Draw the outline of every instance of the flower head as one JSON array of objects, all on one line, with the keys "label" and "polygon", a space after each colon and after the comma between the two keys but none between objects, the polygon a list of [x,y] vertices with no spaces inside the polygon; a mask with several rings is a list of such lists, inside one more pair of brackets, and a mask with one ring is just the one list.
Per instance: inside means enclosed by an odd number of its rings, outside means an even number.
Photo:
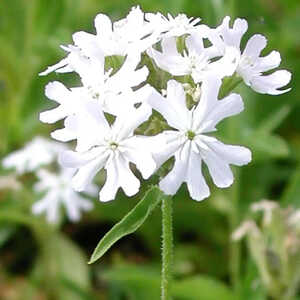
[{"label": "flower head", "polygon": [[11,153],[3,159],[2,164],[4,168],[14,168],[18,174],[22,174],[27,172],[31,172],[36,170],[42,166],[52,163],[57,157],[60,152],[66,149],[64,145],[46,139],[38,136],[28,143],[21,149]]},{"label": "flower head", "polygon": [[202,87],[202,94],[199,104],[191,110],[187,109],[186,104],[185,93],[181,84],[172,80],[168,82],[167,97],[166,99],[161,96],[157,92],[156,97],[149,98],[149,102],[155,110],[161,113],[168,123],[175,130],[164,131],[161,135],[166,139],[166,145],[161,151],[155,154],[157,164],[160,165],[171,157],[175,155],[175,163],[173,169],[161,180],[160,185],[161,189],[167,194],[175,194],[183,182],[186,182],[189,191],[192,198],[196,200],[201,200],[209,196],[210,192],[201,171],[202,161],[206,163],[213,180],[216,185],[222,188],[230,186],[233,181],[233,175],[228,164],[242,165],[247,164],[251,159],[251,154],[248,149],[240,146],[226,145],[206,134],[216,130],[215,126],[222,120],[227,117],[237,114],[243,110],[243,103],[241,97],[235,93],[221,100],[216,99],[222,80],[211,78],[203,82]]},{"label": "flower head", "polygon": [[62,83],[55,81],[48,84],[45,89],[46,96],[59,104],[56,108],[40,113],[40,120],[47,123],[52,123],[65,118],[65,128],[52,132],[52,137],[60,141],[69,141],[76,138],[77,125],[77,119],[87,119],[82,124],[89,122],[88,117],[88,108],[95,105],[102,110],[113,115],[121,114],[128,110],[133,108],[135,104],[145,102],[152,92],[152,88],[147,84],[137,89],[136,86],[139,86],[148,77],[148,70],[146,66],[136,70],[137,65],[140,59],[140,55],[136,54],[126,58],[124,63],[118,71],[112,74],[112,69],[106,72],[104,68],[104,59],[98,69],[90,67],[90,62],[79,62],[77,65],[74,61],[74,66],[76,65],[76,72],[80,75],[83,85],[79,87],[68,89]]},{"label": "flower head", "polygon": [[240,49],[241,40],[248,27],[247,21],[239,18],[234,21],[232,29],[229,25],[230,17],[226,16],[222,23],[216,30],[219,34],[219,38],[215,38],[214,42],[218,45],[218,49],[222,55],[228,46],[236,48],[239,52],[237,56],[238,64],[237,63],[236,73],[243,78],[244,82],[254,90],[260,93],[274,95],[281,94],[289,91],[291,89],[279,90],[289,83],[291,78],[291,73],[285,70],[279,70],[266,76],[265,73],[279,66],[281,61],[279,52],[273,51],[265,57],[260,57],[261,51],[267,46],[267,41],[265,37],[259,34],[254,35],[249,39],[243,52]]},{"label": "flower head", "polygon": [[153,58],[157,66],[175,76],[191,75],[195,83],[202,82],[205,78],[213,73],[217,77],[222,78],[226,76],[230,76],[235,72],[237,60],[236,61],[237,51],[234,47],[227,47],[223,57],[220,58],[219,54],[215,50],[215,46],[212,46],[205,48],[203,41],[204,35],[198,34],[194,34],[186,37],[186,46],[187,50],[180,54],[177,49],[176,38],[172,37],[163,39],[161,43],[162,52],[156,50],[152,48],[147,51],[148,55]]},{"label": "flower head", "polygon": [[[160,183],[160,187],[168,194],[174,194],[185,181],[192,198],[199,200],[206,198],[211,193],[202,174],[202,163],[206,164],[209,172],[215,184],[222,188],[230,186],[233,182],[233,175],[229,165],[245,165],[252,159],[249,149],[240,146],[226,145],[210,135],[216,128],[217,124],[225,118],[240,113],[243,109],[243,99],[237,94],[230,94],[236,84],[243,80],[248,85],[260,93],[279,94],[288,91],[280,89],[290,81],[290,73],[282,69],[271,74],[265,73],[279,66],[281,56],[275,51],[264,57],[259,56],[266,45],[266,39],[260,35],[254,35],[248,42],[244,50],[240,50],[241,40],[248,27],[246,20],[236,19],[230,27],[230,17],[225,17],[221,25],[214,29],[199,23],[200,18],[190,18],[182,13],[174,17],[169,14],[165,17],[160,13],[144,13],[139,6],[132,8],[128,15],[119,21],[113,22],[105,14],[98,14],[95,19],[96,34],[77,32],[73,35],[73,44],[62,48],[69,54],[57,64],[48,68],[42,75],[52,72],[76,72],[82,81],[80,87],[68,89],[59,82],[50,83],[46,88],[46,96],[58,103],[57,108],[41,113],[40,117],[43,122],[52,123],[64,118],[64,127],[51,133],[55,139],[66,142],[76,140],[75,151],[67,151],[61,155],[60,160],[64,166],[77,169],[77,173],[73,176],[72,185],[76,191],[83,191],[97,173],[102,169],[106,170],[107,179],[100,193],[100,199],[104,201],[113,200],[120,186],[128,196],[138,193],[140,183],[130,168],[132,164],[147,178],[169,158],[175,157],[174,167]],[[165,82],[163,76],[148,76],[150,72],[159,72],[158,68],[152,68],[149,58],[161,69],[170,73],[166,77],[175,76],[167,84],[167,97],[163,97],[146,80],[164,89]],[[160,131],[168,126],[154,114],[150,119],[151,111],[148,104],[162,115],[173,130]],[[146,134],[162,132],[154,137],[135,135],[136,127]],[[223,78],[230,76],[229,80],[225,80],[220,94],[230,95],[219,101],[218,96]],[[188,110],[186,100],[190,106],[196,104]],[[159,147],[153,146],[158,142],[162,143]],[[140,127],[149,118],[148,123]]]},{"label": "flower head", "polygon": [[94,120],[94,128],[85,127],[85,135],[92,135],[89,144],[89,149],[81,153],[77,152],[69,151],[62,153],[60,160],[63,165],[67,167],[77,168],[78,170],[72,181],[73,188],[78,191],[83,191],[93,178],[102,168],[106,169],[107,178],[105,184],[100,192],[100,201],[108,201],[114,199],[116,192],[120,186],[128,196],[132,196],[138,192],[140,184],[139,180],[135,177],[129,166],[130,162],[134,163],[141,173],[144,178],[149,178],[155,169],[156,165],[144,141],[145,137],[133,135],[133,132],[138,126],[149,118],[151,111],[147,106],[143,105],[140,108],[129,111],[125,114],[117,116],[113,125],[109,125],[101,110],[96,111],[96,106],[91,112],[89,118]]},{"label": "flower head", "polygon": [[167,18],[160,13],[146,13],[145,16],[146,20],[155,28],[155,32],[160,33],[161,38],[165,38],[173,36],[174,37],[178,37],[195,31],[199,25],[196,25],[200,22],[200,18],[190,18],[183,14],[178,14],[175,18],[170,14],[167,15]]},{"label": "flower head", "polygon": [[[70,183],[71,179],[74,174],[75,170],[64,168],[60,170],[59,174],[50,172],[45,169],[40,169],[37,174],[39,180],[34,187],[35,191],[45,193],[43,197],[32,206],[32,213],[37,214],[46,213],[48,222],[52,223],[56,223],[60,216],[60,207],[64,206],[67,215],[70,220],[74,222],[79,220],[81,216],[81,211],[87,211],[93,208],[92,202],[74,191]],[[89,196],[95,196],[97,193],[97,189],[94,185],[90,185],[86,192]]]}]

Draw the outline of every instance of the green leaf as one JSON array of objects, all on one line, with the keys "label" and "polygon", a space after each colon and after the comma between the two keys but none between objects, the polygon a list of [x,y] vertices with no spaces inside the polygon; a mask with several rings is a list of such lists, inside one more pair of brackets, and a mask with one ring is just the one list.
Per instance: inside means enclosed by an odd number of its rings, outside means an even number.
[{"label": "green leaf", "polygon": [[241,287],[239,290],[239,298],[237,299],[250,300],[267,300],[267,293],[261,281],[261,280],[258,279],[260,275],[259,274],[257,267],[251,257],[247,257],[249,258],[246,258],[244,264],[245,272],[241,279]]},{"label": "green leaf", "polygon": [[67,278],[61,278],[61,282],[65,289],[66,289],[71,292],[69,293],[74,296],[75,294],[81,300],[93,300],[97,299],[92,295],[93,294],[85,289],[84,289],[73,281],[72,281]]},{"label": "green leaf", "polygon": [[174,282],[172,289],[172,293],[174,297],[178,297],[178,299],[187,300],[220,300],[218,299],[227,300],[237,300],[234,294],[226,285],[219,281],[213,278],[206,276],[196,276],[190,278],[179,281]]},{"label": "green leaf", "polygon": [[79,300],[88,299],[90,287],[89,273],[89,269],[86,263],[86,257],[80,248],[65,235],[57,232],[42,231],[36,233],[40,246],[41,251],[40,256],[36,263],[34,271],[32,275],[35,281],[44,286],[47,293],[55,296],[55,299],[62,300]]},{"label": "green leaf", "polygon": [[[123,265],[121,266],[116,266],[110,270],[102,272],[101,279],[102,279],[110,283],[118,284],[119,288],[124,292],[132,295],[132,299],[142,299],[146,300],[159,299],[160,291],[160,277],[159,270],[148,265],[141,266],[129,265]],[[205,276],[196,276],[183,280],[175,280],[172,284],[172,295],[174,299],[187,300],[220,300],[218,299],[227,300],[237,300],[230,288],[221,282],[213,278]]]},{"label": "green leaf", "polygon": [[101,279],[109,283],[113,289],[118,288],[123,294],[127,294],[129,299],[139,300],[140,299],[147,300],[160,299],[160,275],[159,270],[155,267],[148,265],[139,266],[137,265],[129,265],[125,264],[116,266],[106,271],[101,274]]},{"label": "green leaf", "polygon": [[17,224],[19,224],[27,226],[32,229],[41,227],[40,226],[40,223],[34,218],[32,216],[21,213],[15,210],[9,209],[7,209],[0,212],[0,222],[9,222]]},{"label": "green leaf", "polygon": [[289,148],[288,145],[284,139],[277,135],[273,135],[265,133],[258,131],[256,131],[247,138],[245,142],[248,146],[253,152],[255,160],[259,160],[268,158],[280,158],[288,156],[289,152]]},{"label": "green leaf", "polygon": [[295,205],[298,209],[300,206],[300,164],[296,169],[289,182],[285,190],[284,191],[281,199],[281,203],[286,206],[287,205]]},{"label": "green leaf", "polygon": [[156,187],[151,187],[147,192],[143,199],[118,223],[101,239],[94,251],[89,262],[89,264],[93,263],[104,255],[109,248],[116,242],[123,237],[136,231],[145,221],[150,214],[159,203],[161,200],[163,193]]},{"label": "green leaf", "polygon": [[285,106],[280,107],[276,112],[271,114],[269,117],[266,117],[266,120],[261,123],[258,128],[259,131],[261,132],[270,133],[278,127],[286,118],[289,114],[291,110],[291,107],[287,105],[283,105]]},{"label": "green leaf", "polygon": [[[87,289],[89,286],[89,271],[85,263],[86,258],[81,249],[66,236],[62,234],[58,234],[56,233],[51,240],[51,245],[49,240],[46,244],[48,256],[50,255],[52,259],[56,262],[59,269],[60,278],[72,282],[83,289]],[[51,252],[50,247],[52,250]]]}]

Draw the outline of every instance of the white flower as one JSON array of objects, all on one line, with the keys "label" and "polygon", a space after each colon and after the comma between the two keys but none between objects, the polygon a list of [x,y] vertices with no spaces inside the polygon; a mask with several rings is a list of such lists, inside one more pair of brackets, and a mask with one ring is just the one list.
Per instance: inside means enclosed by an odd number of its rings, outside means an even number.
[{"label": "white flower", "polygon": [[[110,95],[117,95],[125,90],[126,91],[130,90],[131,88],[141,84],[142,82],[146,80],[149,72],[146,66],[140,69],[136,70],[137,65],[140,61],[140,54],[136,52],[129,55],[126,58],[120,69],[112,75],[113,69],[105,71],[105,65],[103,53],[100,52],[97,59],[83,57],[76,51],[71,53],[67,59],[68,66],[80,76],[83,86],[87,89],[86,94],[95,99],[108,97]],[[55,72],[65,72],[65,67],[62,67],[62,69],[58,68]],[[61,90],[56,93],[60,93],[62,98],[64,94]]]},{"label": "white flower", "polygon": [[[63,59],[57,63],[48,67],[45,71],[39,73],[40,76],[44,76],[54,71],[58,73],[67,73],[76,71],[76,64],[80,63],[81,65],[85,64],[91,68],[96,69],[104,63],[104,54],[102,50],[98,47],[94,47],[94,43],[92,40],[92,35],[85,36],[80,33],[75,33],[72,38],[79,41],[76,42],[82,47],[84,47],[85,51],[78,46],[74,45],[62,46],[60,47],[68,53],[67,57]],[[92,46],[90,45],[92,42]]]},{"label": "white flower", "polygon": [[251,210],[254,212],[262,211],[264,214],[263,223],[264,225],[268,225],[271,223],[272,219],[273,210],[279,207],[279,206],[276,202],[268,200],[261,200],[261,201],[254,203],[251,206]]},{"label": "white flower", "polygon": [[[140,53],[144,51],[150,47],[158,41],[159,35],[154,33],[156,29],[155,25],[145,19],[145,15],[142,11],[138,5],[137,7],[133,7],[127,17],[118,21],[113,23],[113,38],[116,43],[116,54],[123,55],[130,53],[133,51]],[[107,29],[104,33],[102,29],[102,36],[108,33]],[[100,23],[98,23],[98,27],[100,31]]]},{"label": "white flower", "polygon": [[116,22],[112,23],[109,17],[104,14],[98,14],[95,18],[94,22],[96,30],[96,35],[81,31],[74,33],[72,37],[75,45],[61,46],[68,53],[67,57],[63,59],[55,65],[48,67],[45,71],[40,73],[40,75],[46,75],[54,71],[61,73],[76,71],[77,67],[73,62],[79,60],[89,66],[88,68],[97,69],[97,65],[102,63],[103,57],[116,55],[125,56],[135,52],[138,55],[150,47],[158,41],[159,35],[153,35],[154,30],[153,25],[144,19],[144,14],[138,5],[137,7],[133,7],[127,17]]},{"label": "white flower", "polygon": [[142,123],[148,119],[151,114],[151,109],[144,104],[140,108],[127,111],[122,115],[118,115],[114,123],[110,126],[104,116],[102,111],[96,107],[91,109],[89,118],[93,120],[93,129],[87,125],[81,133],[86,134],[88,142],[86,147],[91,149],[81,153],[70,151],[63,152],[60,159],[61,164],[67,167],[77,168],[78,170],[72,181],[73,188],[77,191],[83,191],[96,174],[104,167],[106,170],[106,182],[100,192],[100,201],[106,201],[113,200],[119,187],[122,187],[126,195],[131,196],[138,192],[140,184],[139,180],[135,177],[129,166],[130,162],[134,163],[145,179],[149,178],[155,169],[156,165],[153,159],[145,141],[148,137],[137,136],[133,134],[134,130]]},{"label": "white flower", "polygon": [[241,52],[240,47],[241,40],[248,27],[246,19],[236,19],[231,29],[229,25],[230,17],[226,16],[222,23],[216,30],[220,35],[221,39],[215,39],[213,43],[218,44],[220,53],[224,53],[224,49],[229,46],[234,47],[241,53],[237,58],[238,62],[236,73],[241,76],[247,85],[257,92],[264,94],[268,94],[275,95],[284,93],[289,91],[291,89],[278,90],[289,83],[291,78],[291,73],[285,70],[280,70],[268,75],[264,75],[264,73],[278,67],[281,61],[280,53],[276,51],[273,51],[265,57],[260,57],[261,51],[266,47],[267,41],[265,37],[259,34],[252,36],[247,43],[243,53]]},{"label": "white flower", "polygon": [[39,115],[41,120],[48,123],[52,123],[67,116],[64,122],[64,128],[55,130],[51,134],[52,137],[60,141],[65,142],[77,139],[76,151],[87,151],[99,137],[93,133],[99,126],[98,118],[103,118],[102,109],[116,115],[123,114],[125,112],[134,108],[134,104],[145,102],[149,98],[153,91],[153,88],[147,85],[135,91],[130,91],[123,93],[111,98],[107,97],[104,103],[100,101],[101,97],[98,99],[87,99],[85,91],[81,88],[73,89],[71,91],[67,89],[60,82],[54,82],[46,85],[46,95],[51,99],[55,100],[61,104],[57,108],[43,112]]},{"label": "white flower", "polygon": [[[101,104],[109,110],[110,108],[110,99],[113,99],[123,93],[127,93],[132,91],[132,88],[137,86],[147,79],[149,72],[146,66],[145,66],[140,69],[136,70],[137,65],[140,61],[140,54],[135,52],[127,56],[123,64],[120,69],[112,75],[112,72],[116,70],[111,69],[105,72],[104,63],[104,57],[102,54],[102,59],[93,60],[93,59],[82,58],[79,54],[70,55],[68,58],[68,63],[76,73],[78,73],[81,79],[83,86],[82,88],[71,89],[72,95],[64,88],[62,84],[58,85],[58,81],[48,87],[46,87],[46,94],[49,98],[58,102],[64,102],[72,98],[89,98],[99,100]],[[59,69],[55,71],[64,72]]]},{"label": "white flower", "polygon": [[99,47],[105,56],[119,55],[124,56],[129,54],[133,51],[134,52],[141,53],[158,41],[158,35],[153,35],[154,29],[155,29],[151,23],[145,20],[144,13],[138,6],[132,8],[128,15],[124,18],[118,21],[113,23],[107,15],[103,14],[98,14],[95,18],[94,24],[96,29],[96,35],[92,35],[84,32],[75,33],[73,36],[74,43],[79,46],[85,54],[85,45],[89,44],[89,47],[95,49],[95,52]]},{"label": "white flower", "polygon": [[257,237],[261,236],[261,233],[255,222],[251,220],[246,220],[248,221],[245,221],[233,232],[231,237],[233,241],[238,241],[242,239],[244,237],[249,234],[252,234]]},{"label": "white flower", "polygon": [[2,164],[4,168],[15,168],[18,174],[22,174],[26,172],[30,172],[34,171],[40,167],[52,163],[57,157],[59,152],[65,150],[65,146],[56,142],[50,141],[42,137],[36,137],[21,149],[11,153],[3,159]]},{"label": "white flower", "polygon": [[140,55],[136,53],[127,57],[120,69],[112,75],[112,69],[106,72],[104,68],[104,60],[99,64],[93,65],[93,61],[86,61],[77,56],[73,56],[73,62],[74,70],[80,75],[83,85],[82,87],[73,88],[69,90],[61,83],[56,81],[48,84],[45,89],[45,93],[48,98],[57,102],[60,104],[56,109],[41,113],[40,118],[42,122],[53,123],[68,116],[80,113],[84,110],[84,106],[87,101],[98,101],[105,111],[115,115],[124,110],[128,106],[132,105],[138,102],[143,102],[142,96],[146,94],[149,86],[143,87],[141,91],[137,90],[133,91],[133,88],[139,85],[146,80],[149,72],[146,66],[136,70],[136,68],[140,60]]},{"label": "white flower", "polygon": [[54,123],[71,115],[73,115],[83,110],[85,106],[86,102],[90,100],[89,98],[85,97],[82,88],[74,88],[70,89],[66,88],[63,84],[57,81],[55,81],[47,84],[45,88],[45,94],[47,98],[56,102],[59,104],[56,108],[40,113],[40,120],[45,123]]},{"label": "white flower", "polygon": [[146,13],[145,16],[146,20],[150,22],[153,27],[155,28],[155,32],[160,33],[162,37],[169,37],[173,36],[177,37],[181,36],[185,34],[189,34],[195,31],[199,25],[196,25],[200,22],[200,18],[189,18],[184,14],[180,14],[174,17],[170,14],[167,15],[167,18],[160,13]]},{"label": "white flower", "polygon": [[174,195],[184,181],[186,182],[191,197],[196,200],[201,200],[209,196],[210,192],[201,171],[202,160],[205,162],[215,184],[219,187],[224,188],[230,186],[233,182],[233,174],[228,164],[243,165],[248,163],[251,159],[251,152],[246,148],[240,146],[226,145],[214,138],[205,134],[216,130],[215,126],[222,120],[227,117],[237,114],[243,110],[243,103],[241,98],[238,94],[233,94],[219,101],[217,97],[221,84],[221,80],[212,77],[204,81],[201,88],[202,92],[199,104],[191,110],[187,110],[185,93],[181,84],[173,80],[168,81],[167,95],[166,99],[157,92],[153,97],[149,98],[149,102],[155,110],[161,113],[168,123],[174,130],[165,131],[161,134],[166,140],[166,147],[162,146],[154,156],[158,166],[173,156],[175,156],[175,163],[173,168],[160,183],[160,188],[167,194]]},{"label": "white flower", "polygon": [[[74,222],[79,220],[81,216],[81,211],[87,211],[93,208],[92,202],[74,191],[71,186],[71,179],[76,170],[68,168],[63,168],[59,174],[49,172],[48,170],[40,169],[37,173],[39,180],[34,187],[35,191],[40,192],[45,192],[44,196],[32,206],[32,213],[37,214],[46,213],[48,222],[53,223],[57,222],[60,216],[60,207],[64,206],[68,218]],[[97,193],[97,189],[95,185],[90,185],[86,192],[91,196],[95,196]]]},{"label": "white flower", "polygon": [[191,75],[195,83],[198,83],[204,80],[209,74],[213,73],[220,78],[226,76],[230,76],[235,72],[236,66],[236,58],[238,54],[236,49],[232,47],[227,47],[224,56],[219,59],[212,62],[212,59],[216,58],[216,53],[214,45],[205,49],[203,42],[203,36],[200,34],[193,34],[186,38],[187,53],[185,50],[182,56],[177,49],[175,37],[165,38],[161,41],[162,52],[156,50],[152,48],[147,51],[148,55],[153,58],[157,66],[175,76]]},{"label": "white flower", "polygon": [[230,18],[231,17],[227,16],[223,19],[222,25],[218,26],[216,30],[221,36],[223,43],[226,45],[238,48],[240,47],[241,40],[246,31],[247,31],[248,27],[247,21],[244,19],[237,18],[234,22],[232,28],[230,28],[229,21],[230,23]]}]

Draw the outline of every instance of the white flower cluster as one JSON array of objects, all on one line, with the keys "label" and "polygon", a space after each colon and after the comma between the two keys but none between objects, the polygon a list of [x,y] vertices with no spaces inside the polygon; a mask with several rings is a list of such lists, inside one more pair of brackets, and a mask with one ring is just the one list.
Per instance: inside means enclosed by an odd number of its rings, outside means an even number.
[{"label": "white flower cluster", "polygon": [[55,160],[59,153],[66,149],[63,144],[51,141],[48,140],[42,137],[37,136],[31,141],[26,144],[23,148],[13,152],[9,154],[2,160],[2,164],[5,169],[9,169],[14,168],[19,176],[26,173],[35,171],[42,167],[51,163]]},{"label": "white flower cluster", "polygon": [[[61,167],[56,171],[50,170],[47,167],[57,160],[60,153],[68,148],[62,144],[40,137],[36,137],[21,149],[11,153],[3,159],[2,166],[7,169],[15,168],[17,175],[22,175],[30,172],[34,172],[39,180],[33,186],[34,192],[43,193],[42,198],[32,205],[32,213],[37,214],[45,213],[49,223],[56,223],[60,216],[60,207],[63,206],[69,219],[74,222],[79,220],[81,216],[81,211],[91,210],[93,206],[90,200],[75,192],[71,185],[71,179],[76,170],[67,168]],[[94,185],[90,185],[85,193],[94,197],[97,193],[98,188]],[[19,190],[22,188],[19,185]]]},{"label": "white flower cluster", "polygon": [[[56,108],[41,113],[40,118],[42,122],[51,123],[64,119],[64,128],[52,132],[52,137],[63,142],[76,140],[76,151],[65,151],[60,158],[61,164],[67,167],[76,168],[77,172],[72,179],[72,186],[77,191],[83,191],[102,168],[106,169],[106,181],[100,192],[100,201],[113,200],[120,186],[128,197],[137,194],[141,183],[131,169],[131,162],[139,170],[144,179],[148,179],[159,167],[171,157],[175,157],[174,167],[160,182],[160,188],[167,194],[174,194],[185,181],[191,197],[196,200],[201,200],[209,196],[210,192],[202,173],[202,161],[206,164],[215,184],[222,188],[230,186],[234,180],[229,164],[240,165],[248,164],[251,159],[251,152],[243,147],[224,144],[207,134],[216,130],[216,125],[223,119],[240,113],[243,109],[243,102],[240,95],[232,93],[220,100],[218,97],[224,76],[238,77],[259,93],[280,94],[289,90],[278,90],[289,83],[291,74],[287,71],[281,70],[265,76],[265,72],[277,67],[280,62],[280,55],[275,50],[263,58],[259,54],[266,45],[266,39],[260,35],[254,35],[248,42],[244,50],[240,51],[240,42],[247,29],[247,21],[240,19],[235,20],[232,29],[229,25],[230,17],[225,17],[221,25],[214,29],[199,23],[200,19],[188,18],[184,13],[172,18],[171,14],[166,17],[159,13],[145,13],[138,7],[134,7],[126,17],[116,22],[112,22],[107,15],[100,14],[95,17],[96,34],[78,32],[73,35],[74,45],[62,46],[68,55],[58,63],[50,67],[40,75],[45,75],[53,71],[60,73],[76,72],[81,80],[80,86],[70,89],[57,81],[49,83],[46,87],[46,96],[59,104]],[[157,112],[167,121],[169,129],[162,132],[155,136],[137,135],[135,130]],[[166,97],[147,82],[149,71],[146,63],[147,59],[153,63],[155,73],[149,75],[159,78],[161,70],[168,72],[172,79],[165,83]],[[198,92],[192,93],[194,106],[190,107],[187,103],[187,96],[192,94],[183,87],[187,84]]]}]

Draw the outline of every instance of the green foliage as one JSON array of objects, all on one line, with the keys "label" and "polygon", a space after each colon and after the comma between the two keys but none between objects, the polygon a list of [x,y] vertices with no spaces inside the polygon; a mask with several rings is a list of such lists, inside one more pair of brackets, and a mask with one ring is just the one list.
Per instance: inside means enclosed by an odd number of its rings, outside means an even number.
[{"label": "green foliage", "polygon": [[[133,297],[128,299],[143,299],[148,300],[155,299],[159,299],[160,295],[160,286],[159,273],[158,269],[150,266],[140,267],[132,265],[122,265],[113,268],[110,270],[103,273],[102,278],[107,281],[114,283],[114,287],[117,285],[120,290],[126,295]],[[229,288],[224,284],[213,278],[202,276],[195,276],[182,280],[175,280],[173,283],[172,294],[175,300],[212,300],[216,299],[233,300],[237,299]]]},{"label": "green foliage", "polygon": [[147,266],[141,268],[133,265],[121,265],[103,273],[102,276],[103,279],[114,284],[113,286],[117,285],[123,295],[125,294],[130,299],[134,300],[143,299],[147,300],[156,299],[160,299],[160,278],[158,270],[155,268]]},{"label": "green foliage", "polygon": [[39,260],[37,260],[36,267],[33,274],[33,278],[38,281],[47,288],[50,293],[51,294],[54,289],[56,297],[63,300],[74,299],[78,300],[87,298],[88,292],[90,286],[89,277],[89,272],[85,257],[80,249],[65,236],[56,233],[54,234],[50,234],[46,232],[43,232],[43,237],[39,236],[41,243],[40,245],[42,250]]},{"label": "green foliage", "polygon": [[178,299],[187,300],[197,300],[195,299],[212,300],[217,299],[232,300],[237,299],[232,291],[224,284],[213,278],[202,276],[196,276],[178,281],[174,283],[173,291],[174,297],[178,297]]},{"label": "green foliage", "polygon": [[299,208],[300,204],[300,196],[299,198],[300,192],[300,167],[298,166],[292,175],[290,180],[289,183],[284,191],[284,192],[281,199],[281,203],[284,205],[288,205],[293,204],[294,206]]}]

